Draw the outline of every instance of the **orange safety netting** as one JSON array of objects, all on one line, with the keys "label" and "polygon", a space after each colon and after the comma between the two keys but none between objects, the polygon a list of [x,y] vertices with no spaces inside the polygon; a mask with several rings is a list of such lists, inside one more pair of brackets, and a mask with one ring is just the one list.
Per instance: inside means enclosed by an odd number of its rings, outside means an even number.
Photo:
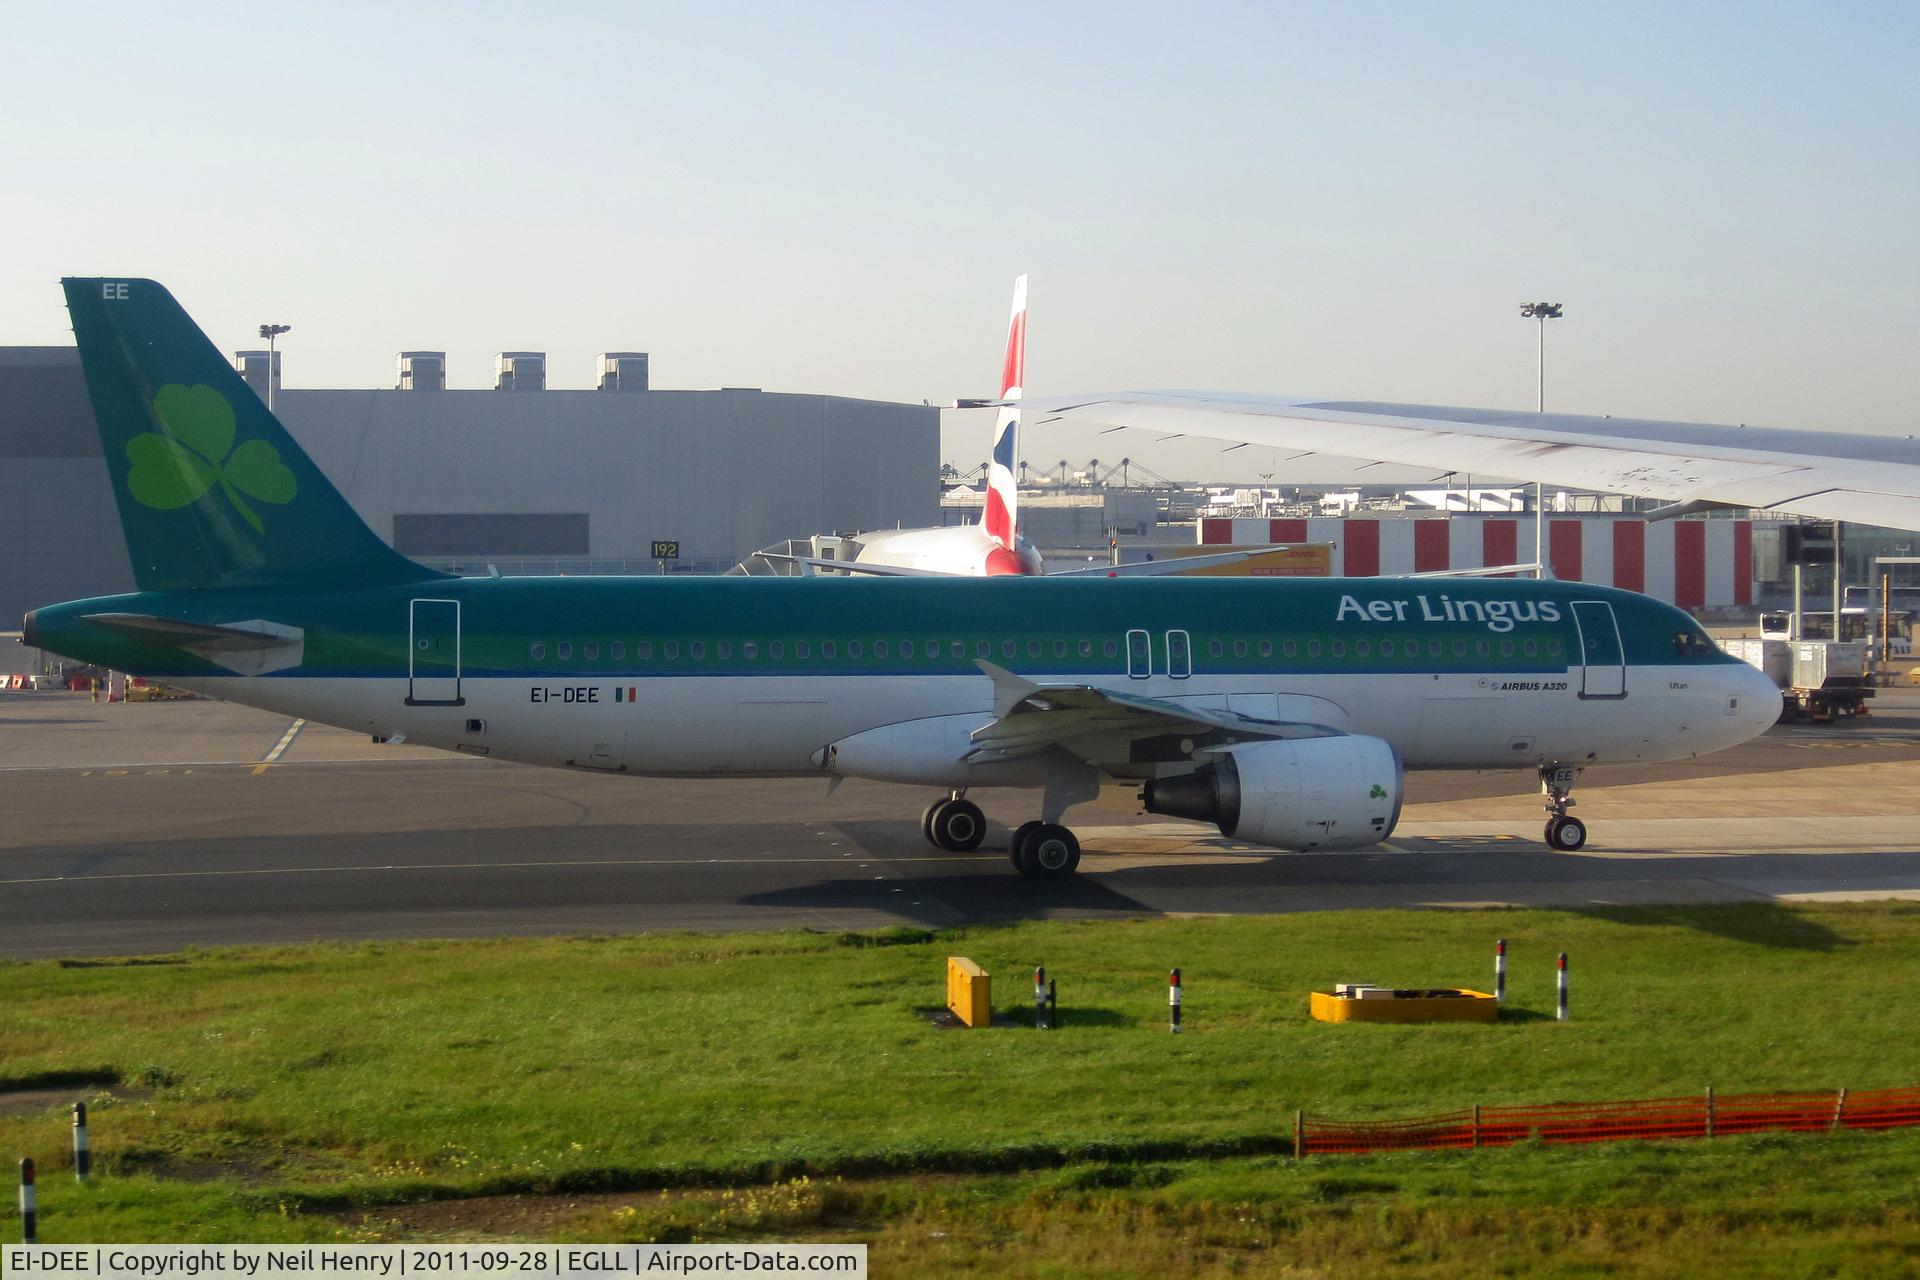
[{"label": "orange safety netting", "polygon": [[1562,1103],[1533,1106],[1483,1107],[1406,1120],[1345,1123],[1302,1116],[1298,1138],[1300,1154],[1353,1154],[1385,1150],[1462,1148],[1505,1145],[1528,1140],[1565,1144],[1640,1139],[1694,1138],[1766,1131],[1818,1131],[1838,1129],[1874,1129],[1920,1125],[1920,1086],[1859,1092],[1837,1091],[1716,1095],[1709,1092],[1690,1097],[1596,1103]]}]

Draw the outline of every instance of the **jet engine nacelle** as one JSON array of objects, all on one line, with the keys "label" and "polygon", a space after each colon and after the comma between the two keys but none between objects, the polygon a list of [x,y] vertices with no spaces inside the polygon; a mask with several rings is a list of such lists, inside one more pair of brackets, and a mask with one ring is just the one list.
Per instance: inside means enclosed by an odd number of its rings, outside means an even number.
[{"label": "jet engine nacelle", "polygon": [[1147,782],[1141,797],[1147,812],[1215,823],[1226,836],[1277,848],[1296,850],[1360,848],[1386,840],[1398,822],[1403,798],[1403,771],[1399,755],[1387,741],[1370,736],[1352,735],[1244,744],[1222,753],[1215,763],[1192,774]]}]

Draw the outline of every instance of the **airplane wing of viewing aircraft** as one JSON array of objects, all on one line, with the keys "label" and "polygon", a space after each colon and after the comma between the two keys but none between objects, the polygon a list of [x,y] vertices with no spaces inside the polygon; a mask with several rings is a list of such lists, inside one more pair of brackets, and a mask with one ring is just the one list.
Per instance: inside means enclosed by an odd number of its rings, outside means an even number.
[{"label": "airplane wing of viewing aircraft", "polygon": [[1360,401],[1316,400],[1205,391],[1167,390],[1027,398],[1022,402],[1034,426],[1059,421],[1118,430],[1135,427],[1172,438],[1197,437],[1292,451],[1295,457],[1319,455],[1431,467],[1441,475],[1494,476],[1669,500],[1668,515],[1718,505],[1920,530],[1920,443],[1913,438]]},{"label": "airplane wing of viewing aircraft", "polygon": [[[1203,568],[1243,562],[1253,555],[1248,551],[1233,551],[1202,555],[1185,556],[1115,565],[1102,563],[1074,569],[1048,571],[1046,576],[1056,578],[1079,577],[1142,577],[1175,575]],[[947,571],[861,561],[846,561],[762,551],[755,554],[768,559],[794,563],[816,572],[829,572],[888,577],[943,577],[962,576]]]}]

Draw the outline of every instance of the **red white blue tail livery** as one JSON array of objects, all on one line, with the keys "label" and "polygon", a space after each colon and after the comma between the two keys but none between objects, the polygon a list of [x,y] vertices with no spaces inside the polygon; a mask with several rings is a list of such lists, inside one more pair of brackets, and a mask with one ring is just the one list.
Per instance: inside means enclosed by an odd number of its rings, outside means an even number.
[{"label": "red white blue tail livery", "polygon": [[987,575],[1020,575],[1034,572],[1027,559],[1018,554],[1016,539],[1018,438],[1020,415],[1018,403],[1023,391],[1028,277],[1024,274],[1016,278],[1001,379],[1000,398],[1003,404],[998,408],[985,497],[984,530],[992,547],[985,562]]}]

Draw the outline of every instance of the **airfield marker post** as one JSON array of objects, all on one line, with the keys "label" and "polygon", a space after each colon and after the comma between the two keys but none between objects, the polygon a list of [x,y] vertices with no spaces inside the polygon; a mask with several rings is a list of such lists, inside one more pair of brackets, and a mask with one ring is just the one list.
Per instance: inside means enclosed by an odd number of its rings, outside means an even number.
[{"label": "airfield marker post", "polygon": [[1169,985],[1170,1028],[1171,1034],[1180,1034],[1182,1027],[1182,998],[1181,971],[1177,968],[1170,970]]},{"label": "airfield marker post", "polygon": [[1568,998],[1569,994],[1568,981],[1568,963],[1567,954],[1563,952],[1557,956],[1557,1008],[1556,1021],[1568,1021]]},{"label": "airfield marker post", "polygon": [[1048,1029],[1048,1016],[1047,982],[1044,966],[1034,969],[1034,1007],[1035,1027],[1038,1031]]},{"label": "airfield marker post", "polygon": [[1506,939],[1499,939],[1496,943],[1495,966],[1495,998],[1497,1003],[1503,1004],[1506,986]]},{"label": "airfield marker post", "polygon": [[90,1173],[90,1154],[87,1123],[86,1105],[84,1101],[78,1101],[73,1104],[72,1115],[72,1136],[75,1178],[79,1181],[85,1181]]},{"label": "airfield marker post", "polygon": [[1055,980],[1049,978],[1047,983],[1048,1029],[1057,1029],[1059,1025],[1059,1018],[1057,1002],[1057,992]]},{"label": "airfield marker post", "polygon": [[22,1222],[22,1242],[26,1244],[37,1244],[37,1211],[34,1161],[30,1158],[22,1158],[19,1163],[19,1205]]},{"label": "airfield marker post", "polygon": [[1705,1136],[1712,1139],[1715,1135],[1716,1123],[1716,1108],[1714,1087],[1710,1084],[1706,1087],[1705,1102]]}]

